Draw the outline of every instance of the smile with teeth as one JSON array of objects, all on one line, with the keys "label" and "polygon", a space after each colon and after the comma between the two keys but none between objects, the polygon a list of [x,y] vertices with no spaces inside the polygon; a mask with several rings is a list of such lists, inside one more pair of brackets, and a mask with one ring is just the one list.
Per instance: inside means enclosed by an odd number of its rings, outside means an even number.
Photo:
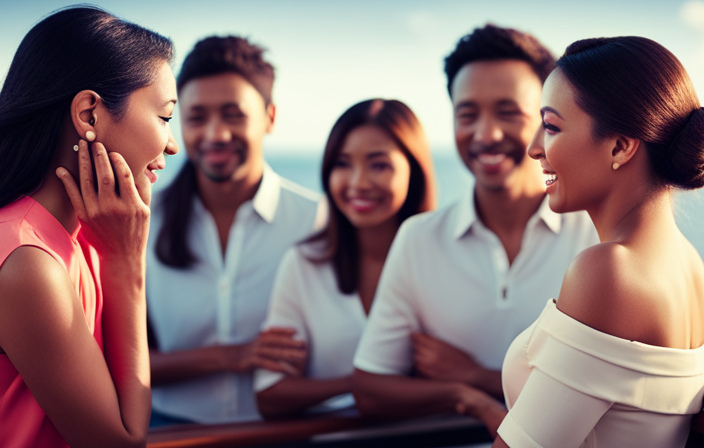
[{"label": "smile with teeth", "polygon": [[481,153],[476,156],[479,162],[485,165],[498,165],[506,159],[506,154],[499,154]]},{"label": "smile with teeth", "polygon": [[354,209],[359,212],[369,211],[374,208],[377,204],[379,200],[367,198],[354,197],[348,199],[349,205]]},{"label": "smile with teeth", "polygon": [[549,186],[557,182],[558,178],[557,174],[555,173],[550,173],[546,172],[544,173],[546,176],[546,185]]}]

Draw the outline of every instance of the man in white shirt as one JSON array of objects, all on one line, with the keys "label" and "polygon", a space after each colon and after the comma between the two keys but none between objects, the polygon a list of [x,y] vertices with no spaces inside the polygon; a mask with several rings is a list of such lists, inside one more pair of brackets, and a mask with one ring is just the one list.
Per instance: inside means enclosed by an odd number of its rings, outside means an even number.
[{"label": "man in white shirt", "polygon": [[153,201],[152,218],[147,259],[147,295],[150,326],[153,339],[151,358],[153,394],[153,425],[181,422],[218,423],[258,419],[251,374],[255,368],[284,369],[293,366],[271,365],[258,353],[256,340],[265,317],[276,269],[284,252],[323,224],[325,211],[318,195],[280,177],[263,160],[262,149],[264,136],[273,129],[275,114],[271,96],[275,70],[262,56],[263,50],[244,39],[230,36],[206,38],[198,43],[186,58],[177,81],[183,136],[188,160],[174,182]]},{"label": "man in white shirt", "polygon": [[597,242],[597,235],[586,213],[558,215],[549,209],[541,167],[525,153],[529,142],[542,122],[539,109],[542,84],[554,66],[554,58],[534,37],[517,31],[487,25],[462,38],[444,63],[452,102],[456,145],[461,158],[476,180],[474,188],[464,199],[449,208],[411,218],[401,226],[387,259],[369,319],[355,356],[354,393],[360,411],[365,415],[406,417],[445,412],[461,412],[477,388],[500,399],[502,395],[500,368],[511,341],[536,319],[549,297],[558,297],[562,276],[575,254]]}]

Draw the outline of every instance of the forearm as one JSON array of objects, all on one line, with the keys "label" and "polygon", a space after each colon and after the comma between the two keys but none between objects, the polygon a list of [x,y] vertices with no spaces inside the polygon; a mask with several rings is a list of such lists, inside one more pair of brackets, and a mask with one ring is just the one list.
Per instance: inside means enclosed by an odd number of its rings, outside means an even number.
[{"label": "forearm", "polygon": [[314,379],[302,377],[286,377],[271,387],[257,394],[257,403],[260,413],[266,418],[275,418],[295,414],[303,411],[310,407],[320,403],[329,398],[352,391],[351,376],[332,379]]},{"label": "forearm", "polygon": [[497,399],[503,402],[504,400],[501,376],[501,371],[493,370],[482,368],[473,373],[468,379],[467,385],[481,390],[491,395]]},{"label": "forearm", "polygon": [[115,386],[124,428],[135,441],[143,441],[146,436],[151,406],[150,378],[146,328],[146,306],[144,282],[144,259],[135,257],[134,259],[115,259],[101,260],[101,282],[103,294],[103,313],[102,318],[105,359]]},{"label": "forearm", "polygon": [[150,351],[150,357],[152,385],[156,386],[191,380],[219,372],[234,372],[245,373],[251,371],[251,367],[245,361],[250,343],[232,346],[217,346],[205,347],[188,350],[169,352]]},{"label": "forearm", "polygon": [[362,415],[376,417],[391,417],[404,418],[443,413],[455,413],[461,384],[442,381],[408,377],[400,375],[382,375],[370,373],[356,369],[353,378],[353,390],[357,406]]}]

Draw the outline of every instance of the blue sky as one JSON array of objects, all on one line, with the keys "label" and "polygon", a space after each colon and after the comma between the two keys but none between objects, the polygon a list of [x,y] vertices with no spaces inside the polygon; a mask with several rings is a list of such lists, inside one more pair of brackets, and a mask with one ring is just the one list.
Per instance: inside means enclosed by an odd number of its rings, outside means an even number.
[{"label": "blue sky", "polygon": [[[274,134],[267,138],[265,146],[269,152],[298,151],[320,154],[329,130],[337,117],[353,103],[373,97],[397,98],[405,102],[419,115],[435,151],[453,151],[451,111],[442,70],[442,60],[462,35],[489,21],[531,32],[559,56],[568,44],[580,38],[634,34],[651,38],[663,44],[680,58],[692,77],[700,95],[704,94],[704,1],[657,0],[619,1],[513,1],[437,0],[433,1],[397,0],[382,2],[366,0],[340,1],[305,0],[297,1],[270,0],[248,1],[231,0],[165,1],[103,0],[95,3],[122,17],[173,38],[177,52],[174,70],[178,72],[182,59],[198,39],[213,34],[237,34],[246,36],[269,49],[269,57],[278,70],[274,98],[278,108],[277,125]],[[0,79],[5,75],[17,46],[26,32],[44,15],[71,2],[56,0],[26,1],[0,0]],[[174,134],[180,139],[178,120],[174,120]]]}]

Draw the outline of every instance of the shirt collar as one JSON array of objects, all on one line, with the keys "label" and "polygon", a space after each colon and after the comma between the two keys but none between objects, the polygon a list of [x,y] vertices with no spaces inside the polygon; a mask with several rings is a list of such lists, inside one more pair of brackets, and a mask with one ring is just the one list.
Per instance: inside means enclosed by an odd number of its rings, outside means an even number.
[{"label": "shirt collar", "polygon": [[253,207],[256,213],[269,224],[273,221],[277,210],[280,197],[281,187],[281,179],[266,162],[264,163],[262,180],[252,201]]},{"label": "shirt collar", "polygon": [[[474,197],[474,190],[472,189],[469,194],[464,196],[457,206],[456,223],[454,234],[455,239],[458,239],[465,235],[474,224],[479,220],[476,211]],[[555,233],[559,233],[562,225],[562,220],[560,215],[552,211],[549,206],[549,197],[546,195],[534,217],[536,216],[543,221],[550,230]]]}]

